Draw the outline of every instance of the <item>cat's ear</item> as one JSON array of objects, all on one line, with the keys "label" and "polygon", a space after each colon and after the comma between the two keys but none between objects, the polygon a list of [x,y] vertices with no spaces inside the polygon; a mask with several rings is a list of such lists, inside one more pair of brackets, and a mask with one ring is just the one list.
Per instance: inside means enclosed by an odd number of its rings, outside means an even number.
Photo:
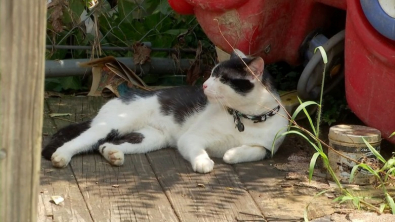
[{"label": "cat's ear", "polygon": [[[248,67],[250,68],[246,70],[246,71],[251,74],[252,80],[257,79],[255,78],[261,79],[262,73],[263,75],[264,67],[264,60],[260,57],[256,57],[249,63]],[[252,76],[251,72],[252,70],[253,74]]]},{"label": "cat's ear", "polygon": [[242,57],[240,58],[247,58],[247,57],[244,53],[237,49],[233,49],[235,50],[231,53],[230,59],[238,58]]}]

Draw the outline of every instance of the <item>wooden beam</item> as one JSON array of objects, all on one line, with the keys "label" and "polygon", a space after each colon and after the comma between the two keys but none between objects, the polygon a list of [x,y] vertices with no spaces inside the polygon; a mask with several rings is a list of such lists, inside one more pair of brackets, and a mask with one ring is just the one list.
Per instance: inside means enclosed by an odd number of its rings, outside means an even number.
[{"label": "wooden beam", "polygon": [[0,123],[0,145],[0,221],[36,221],[40,164],[41,138],[42,129],[44,89],[43,90],[44,80],[45,44],[47,0],[13,0],[11,1],[0,1]]}]

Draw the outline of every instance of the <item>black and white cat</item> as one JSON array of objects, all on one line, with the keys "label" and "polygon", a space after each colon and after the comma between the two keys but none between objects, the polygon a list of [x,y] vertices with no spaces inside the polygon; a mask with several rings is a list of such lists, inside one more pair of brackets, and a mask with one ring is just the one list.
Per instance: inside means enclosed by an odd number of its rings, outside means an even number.
[{"label": "black and white cat", "polygon": [[274,141],[276,134],[286,131],[288,123],[286,112],[279,104],[280,99],[264,69],[264,62],[262,58],[248,58],[239,51],[235,51],[239,56],[234,53],[230,60],[219,63],[213,68],[210,78],[204,83],[203,87],[179,87],[153,91],[144,91],[134,90],[120,98],[112,99],[103,106],[93,120],[65,127],[55,134],[50,142],[44,149],[42,153],[46,159],[51,159],[53,166],[58,167],[66,167],[75,154],[97,149],[112,165],[121,166],[124,161],[124,154],[144,153],[167,147],[176,147],[181,155],[192,164],[193,170],[200,173],[207,173],[213,170],[214,164],[210,157],[220,157],[227,163],[232,164],[260,160],[275,153],[284,139],[280,138]]}]

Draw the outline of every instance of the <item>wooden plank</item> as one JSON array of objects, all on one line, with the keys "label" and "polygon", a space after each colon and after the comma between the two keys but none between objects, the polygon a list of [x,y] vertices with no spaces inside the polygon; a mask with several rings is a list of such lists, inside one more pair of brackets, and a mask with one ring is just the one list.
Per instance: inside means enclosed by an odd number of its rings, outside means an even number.
[{"label": "wooden plank", "polygon": [[[61,98],[50,98],[46,99],[48,107],[48,114],[61,114],[60,116],[52,117],[53,121],[58,129],[71,124],[80,122],[88,120],[94,118],[98,111],[101,107],[108,99],[100,97],[75,96],[74,96],[65,96]],[[67,116],[66,114],[72,114]]]},{"label": "wooden plank", "polygon": [[[285,180],[287,172],[278,170],[274,166],[281,163],[287,162],[287,158],[293,153],[297,152],[299,148],[293,138],[288,137],[274,158],[256,162],[240,164],[235,165],[236,172],[252,197],[258,205],[261,211],[265,216],[268,221],[303,221],[303,217],[306,206],[309,204],[308,218],[316,218],[331,214],[334,210],[332,200],[324,196],[315,197],[313,196],[321,191],[312,186],[308,187],[308,182],[302,183],[306,185],[301,186],[300,180]],[[308,163],[307,161],[304,173],[308,171]],[[311,182],[313,186],[314,181]]]},{"label": "wooden plank", "polygon": [[124,165],[120,167],[113,167],[103,158],[100,155],[89,154],[78,156],[73,158],[71,164],[82,192],[90,210],[94,221],[178,221],[178,220],[170,204],[157,181],[149,163],[145,155],[126,155]]},{"label": "wooden plank", "polygon": [[[61,98],[49,98],[46,100],[48,104],[50,113],[64,114],[60,116],[52,117],[53,120],[58,129],[71,124],[81,122],[88,119],[92,118],[96,114],[97,110],[93,110],[85,109],[84,113],[84,107],[88,106],[88,97],[81,97],[65,96]],[[99,97],[94,97],[98,100]],[[71,114],[67,116],[65,114]],[[86,112],[89,110],[91,112]]]},{"label": "wooden plank", "polygon": [[[92,221],[91,215],[82,195],[71,167],[69,166],[63,169],[57,169],[53,168],[51,162],[43,159],[41,167],[41,172],[38,221],[42,221],[42,219],[53,221]],[[43,135],[52,135],[58,128],[77,122],[85,120],[87,115],[94,115],[97,111],[99,107],[94,107],[94,109],[84,109],[84,104],[88,104],[88,97],[76,97],[66,96],[63,98],[50,98],[46,99],[46,105],[44,111],[44,116]],[[61,196],[66,199],[61,205],[57,206],[51,200],[51,196],[55,195]],[[71,113],[71,116],[50,117],[49,113]],[[96,98],[95,101],[99,101],[100,105],[104,101],[100,98]]]},{"label": "wooden plank", "polygon": [[244,185],[240,181],[231,166],[222,162],[221,160],[215,158],[215,164],[214,171],[208,174],[200,174],[193,172],[189,162],[185,161],[174,149],[166,149],[148,153],[147,155],[159,181],[172,205],[181,221],[265,221],[263,216],[253,200],[245,189]]},{"label": "wooden plank", "polygon": [[[43,128],[43,132],[42,130],[43,137],[47,137],[47,138],[52,135],[57,131],[57,128],[53,120],[49,115],[52,112],[49,110],[49,106],[47,100],[49,99],[45,99],[44,102],[44,115]],[[43,143],[44,145],[44,142]]]},{"label": "wooden plank", "polygon": [[[40,221],[44,218],[50,221],[81,221],[85,222],[92,221],[91,216],[85,202],[72,171],[70,167],[59,169],[53,168],[51,162],[43,159],[41,167],[40,191],[39,200],[39,209],[41,209],[38,215],[38,221]],[[51,199],[52,196],[61,196],[66,200],[57,206]]]},{"label": "wooden plank", "polygon": [[0,84],[0,119],[1,123],[0,130],[0,221],[21,221],[28,222],[37,220],[37,205],[39,180],[41,140],[43,116],[45,46],[46,18],[46,1],[14,0],[15,1],[0,1],[0,69],[1,73]]}]

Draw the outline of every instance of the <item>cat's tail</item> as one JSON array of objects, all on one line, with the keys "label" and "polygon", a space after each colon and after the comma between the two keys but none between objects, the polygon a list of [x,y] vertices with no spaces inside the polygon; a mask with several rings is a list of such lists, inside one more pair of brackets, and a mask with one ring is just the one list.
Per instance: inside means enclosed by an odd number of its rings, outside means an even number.
[{"label": "cat's tail", "polygon": [[90,120],[84,122],[70,125],[63,128],[53,135],[49,143],[44,147],[42,151],[42,155],[45,159],[50,160],[51,160],[52,154],[60,147],[65,143],[75,138],[85,131],[89,129],[91,122]]}]

